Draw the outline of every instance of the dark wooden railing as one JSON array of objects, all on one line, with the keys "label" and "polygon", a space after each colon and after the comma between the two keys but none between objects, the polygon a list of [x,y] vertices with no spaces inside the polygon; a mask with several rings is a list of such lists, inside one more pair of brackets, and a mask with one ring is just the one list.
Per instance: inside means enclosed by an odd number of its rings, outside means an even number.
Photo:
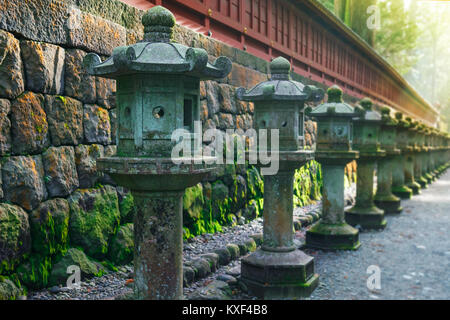
[{"label": "dark wooden railing", "polygon": [[386,104],[415,118],[422,120],[430,125],[436,125],[438,112],[409,85],[401,76],[368,45],[325,8],[314,0],[121,0],[142,9],[147,9],[155,5],[162,5],[174,12],[178,23],[235,47],[267,60],[279,56],[283,56],[290,60],[295,72],[327,86],[337,84],[341,86],[346,94],[359,98],[368,96],[378,103]]}]

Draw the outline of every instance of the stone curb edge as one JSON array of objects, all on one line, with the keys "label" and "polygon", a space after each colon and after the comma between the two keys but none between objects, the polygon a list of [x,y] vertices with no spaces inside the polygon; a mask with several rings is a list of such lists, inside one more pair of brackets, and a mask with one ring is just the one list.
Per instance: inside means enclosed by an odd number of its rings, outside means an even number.
[{"label": "stone curb edge", "polygon": [[[216,249],[212,252],[200,254],[199,256],[188,261],[183,264],[183,285],[186,287],[195,282],[205,278],[216,271],[222,266],[228,265],[229,263],[250,252],[254,251],[261,246],[263,239],[263,234],[261,233],[250,235],[248,239],[237,244],[231,243],[222,248]],[[304,215],[298,216],[294,216],[294,228],[296,232],[306,227],[311,225],[319,220],[321,216],[321,208],[315,208]]]}]

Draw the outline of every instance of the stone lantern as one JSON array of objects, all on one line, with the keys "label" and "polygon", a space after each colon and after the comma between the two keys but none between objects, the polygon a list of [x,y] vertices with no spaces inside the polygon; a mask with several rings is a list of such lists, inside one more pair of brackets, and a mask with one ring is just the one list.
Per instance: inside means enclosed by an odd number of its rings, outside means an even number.
[{"label": "stone lantern", "polygon": [[[258,163],[264,178],[263,241],[262,248],[242,259],[241,264],[241,277],[249,289],[255,296],[266,299],[289,298],[309,295],[318,284],[318,275],[314,273],[314,262],[313,258],[298,250],[293,240],[293,183],[295,170],[313,159],[314,153],[309,150],[302,150],[299,137],[303,136],[303,110],[305,101],[317,101],[323,99],[323,90],[310,86],[306,86],[290,79],[290,71],[291,67],[289,61],[282,57],[278,57],[270,63],[271,79],[261,83],[247,91],[243,88],[237,89],[237,97],[241,100],[254,102],[254,125],[261,138],[261,129],[268,129],[267,137],[271,134],[272,130],[279,130],[279,148],[271,144],[269,152],[279,160],[279,170],[275,173],[264,174],[262,165]],[[254,151],[250,151],[248,155],[255,156]],[[259,152],[262,146],[258,145]]]},{"label": "stone lantern", "polygon": [[327,103],[322,104],[312,110],[308,109],[308,115],[317,122],[316,160],[321,163],[323,180],[322,213],[322,218],[306,232],[306,247],[336,250],[355,250],[360,247],[359,236],[359,231],[345,222],[344,208],[345,204],[344,195],[344,182],[345,166],[350,162],[358,158],[358,152],[351,149],[352,129],[352,119],[355,115],[353,107],[342,101],[343,91],[337,86],[333,86],[327,90],[328,98]]},{"label": "stone lantern", "polygon": [[415,138],[417,145],[417,149],[418,151],[415,158],[414,169],[414,174],[415,180],[420,184],[421,188],[427,188],[428,182],[424,175],[423,167],[426,160],[428,150],[425,144],[425,125],[419,122],[417,124],[417,129],[415,132]]},{"label": "stone lantern", "polygon": [[396,112],[395,117],[398,122],[397,126],[396,135],[396,140],[397,146],[401,151],[401,155],[395,156],[394,157],[392,172],[392,193],[402,199],[407,199],[411,198],[413,192],[410,188],[406,186],[405,182],[405,178],[404,169],[406,161],[410,148],[408,145],[408,130],[410,123],[403,118],[403,114],[400,112]]},{"label": "stone lantern", "polygon": [[[111,57],[102,62],[96,54],[90,54],[85,57],[84,64],[90,74],[117,80],[117,105],[118,111],[117,156],[97,159],[97,168],[111,176],[117,184],[130,189],[135,200],[134,233],[135,244],[134,257],[135,283],[135,298],[140,299],[181,299],[183,282],[182,263],[182,199],[185,188],[195,185],[209,174],[215,167],[213,157],[204,157],[185,154],[172,158],[171,154],[173,147],[180,141],[172,141],[171,136],[175,129],[184,129],[186,133],[185,137],[193,134],[194,121],[199,120],[199,90],[200,80],[224,78],[231,71],[231,63],[228,58],[220,57],[212,64],[208,62],[208,54],[204,49],[190,48],[171,41],[175,19],[171,12],[160,6],[155,6],[146,12],[142,18],[145,33],[143,41],[132,45],[115,48]],[[197,146],[193,151],[199,151]]]},{"label": "stone lantern", "polygon": [[415,158],[420,149],[418,147],[416,139],[417,122],[412,120],[409,116],[405,119],[410,123],[408,130],[408,150],[406,153],[406,158],[404,170],[405,176],[405,182],[408,187],[412,190],[414,195],[419,194],[421,189],[420,185],[415,181],[414,174],[414,168]]},{"label": "stone lantern", "polygon": [[349,224],[354,226],[359,225],[365,229],[383,229],[386,225],[386,220],[384,216],[384,210],[377,208],[374,203],[374,178],[375,166],[378,159],[385,156],[386,152],[380,148],[379,138],[380,136],[380,129],[382,118],[380,114],[372,109],[373,105],[371,99],[365,98],[360,101],[360,104],[354,108],[357,115],[354,119],[353,147],[359,151],[359,158],[357,161],[357,179],[356,202],[354,206],[346,211],[345,219]]},{"label": "stone lantern", "polygon": [[396,128],[398,121],[394,118],[390,116],[390,107],[382,107],[381,111],[382,115],[382,122],[380,134],[380,140],[381,146],[386,152],[386,156],[379,159],[377,171],[377,189],[374,202],[377,207],[385,211],[385,213],[399,213],[403,210],[401,207],[401,200],[392,193],[392,169],[395,158],[400,155],[400,151],[396,146]]}]

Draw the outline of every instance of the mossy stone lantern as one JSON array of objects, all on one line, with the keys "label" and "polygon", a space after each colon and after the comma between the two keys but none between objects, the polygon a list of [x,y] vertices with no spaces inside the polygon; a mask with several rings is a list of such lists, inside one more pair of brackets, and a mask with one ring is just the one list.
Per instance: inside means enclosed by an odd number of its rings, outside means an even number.
[{"label": "mossy stone lantern", "polygon": [[425,127],[423,131],[424,137],[424,144],[423,148],[425,152],[423,160],[423,175],[429,184],[433,182],[435,178],[431,173],[431,155],[432,150],[430,142],[430,136],[431,132],[430,127],[426,126]]},{"label": "mossy stone lantern", "polygon": [[377,208],[374,203],[374,179],[375,167],[378,159],[385,156],[386,152],[380,148],[380,130],[382,119],[381,114],[373,109],[373,104],[370,98],[363,98],[355,108],[357,115],[354,119],[353,147],[359,151],[359,158],[357,161],[357,179],[356,202],[354,206],[346,211],[346,221],[353,226],[359,225],[364,229],[381,229],[385,227],[387,222],[384,216],[384,210]]},{"label": "mossy stone lantern", "polygon": [[405,179],[404,169],[406,161],[410,148],[408,145],[408,130],[410,123],[406,120],[401,112],[396,112],[395,117],[398,122],[396,133],[397,131],[396,138],[397,146],[401,151],[401,155],[394,156],[392,171],[392,193],[402,199],[408,199],[412,197],[413,192],[410,188],[406,186]]},{"label": "mossy stone lantern", "polygon": [[415,138],[417,145],[418,151],[415,158],[414,169],[414,175],[415,179],[420,185],[423,189],[427,188],[428,182],[424,175],[425,171],[424,170],[424,164],[426,160],[425,158],[428,152],[428,148],[425,145],[425,125],[419,122],[417,125],[417,129],[415,134]]},{"label": "mossy stone lantern", "polygon": [[434,175],[438,178],[440,175],[440,173],[438,169],[439,167],[439,146],[438,139],[439,131],[435,128],[433,128],[432,131],[431,139],[433,148],[433,152],[431,153],[432,165],[432,171]]},{"label": "mossy stone lantern", "polygon": [[406,153],[406,158],[404,170],[405,176],[405,182],[408,187],[413,191],[413,195],[419,194],[421,188],[420,184],[415,181],[414,173],[414,169],[416,161],[415,159],[416,155],[420,150],[417,144],[416,138],[416,134],[418,122],[414,121],[409,117],[405,118],[410,124],[407,132],[408,134],[408,150]]},{"label": "mossy stone lantern", "polygon": [[435,156],[437,160],[436,159],[437,165],[436,163],[437,169],[437,176],[439,177],[442,175],[446,168],[448,159],[447,156],[446,151],[447,149],[445,145],[445,140],[446,134],[443,132],[438,130],[437,132],[438,144],[438,149]]},{"label": "mossy stone lantern", "polygon": [[381,146],[386,152],[386,156],[381,158],[378,161],[377,176],[377,189],[374,202],[377,207],[385,211],[385,213],[399,213],[402,211],[401,204],[401,199],[396,196],[392,193],[392,168],[396,156],[399,156],[401,151],[396,146],[396,128],[398,121],[394,118],[390,116],[391,109],[385,106],[381,108],[382,120],[380,135],[380,140]]},{"label": "mossy stone lantern", "polygon": [[111,57],[102,62],[97,54],[90,54],[85,57],[84,64],[90,74],[117,80],[117,102],[118,114],[117,155],[96,160],[98,169],[110,175],[118,184],[131,190],[135,203],[134,228],[134,241],[135,299],[182,299],[183,278],[182,265],[182,199],[185,188],[195,185],[209,174],[215,167],[214,157],[203,157],[197,154],[192,156],[184,155],[171,157],[172,150],[177,141],[172,141],[171,136],[175,129],[185,129],[187,135],[192,134],[194,121],[199,119],[199,90],[200,80],[222,78],[231,71],[231,62],[226,57],[220,57],[212,65],[208,61],[208,54],[204,49],[191,48],[171,41],[175,19],[171,12],[160,6],[155,6],[146,12],[142,18],[145,33],[143,41],[132,45],[115,48]]},{"label": "mossy stone lantern", "polygon": [[335,249],[352,250],[358,249],[360,245],[359,238],[359,231],[345,222],[344,208],[345,204],[344,195],[344,182],[345,166],[350,162],[358,158],[358,151],[353,151],[351,145],[352,133],[352,119],[355,115],[353,107],[342,101],[343,91],[337,86],[328,88],[328,102],[307,110],[307,115],[317,122],[316,160],[321,164],[323,180],[322,218],[306,232],[306,246],[313,248],[337,250]]},{"label": "mossy stone lantern", "polygon": [[[314,273],[314,259],[298,249],[293,240],[293,184],[295,170],[314,158],[314,153],[310,150],[304,150],[300,142],[303,135],[303,109],[306,101],[317,101],[323,99],[323,90],[310,86],[306,86],[290,79],[290,73],[291,67],[289,61],[282,57],[278,57],[270,63],[271,79],[258,84],[247,91],[243,88],[237,89],[237,97],[241,100],[254,102],[254,123],[260,138],[262,129],[268,130],[266,137],[270,137],[272,130],[279,130],[279,147],[269,144],[268,152],[279,161],[279,171],[264,174],[262,163],[258,162],[257,166],[261,167],[261,172],[264,176],[263,240],[262,247],[241,260],[241,277],[251,293],[260,298],[269,299],[290,298],[310,295],[318,283],[318,275]],[[262,151],[259,143],[257,151]],[[249,157],[254,152],[250,150]]]}]

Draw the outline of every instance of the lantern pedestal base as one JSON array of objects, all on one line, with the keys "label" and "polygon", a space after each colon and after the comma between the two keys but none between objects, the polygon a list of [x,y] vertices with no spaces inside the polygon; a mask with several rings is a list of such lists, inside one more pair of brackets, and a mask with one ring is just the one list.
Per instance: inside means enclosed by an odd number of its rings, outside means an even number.
[{"label": "lantern pedestal base", "polygon": [[424,189],[428,187],[428,182],[426,178],[422,176],[416,179],[417,183],[418,182],[422,189]]},{"label": "lantern pedestal base", "polygon": [[309,296],[317,286],[319,281],[319,276],[314,273],[314,258],[299,250],[295,250],[287,252],[273,252],[260,249],[247,257],[242,259],[241,272],[241,277],[252,294],[261,299],[281,299],[303,297]]},{"label": "lantern pedestal base", "polygon": [[305,243],[306,247],[327,250],[357,250],[360,246],[358,229],[354,228],[348,224],[345,223],[341,224],[328,224],[321,221],[312,226],[306,233],[306,239]]},{"label": "lantern pedestal base", "polygon": [[428,184],[431,184],[435,179],[436,178],[431,175],[432,174],[426,173],[424,176],[425,179],[427,180]]},{"label": "lantern pedestal base", "polygon": [[413,191],[409,188],[406,186],[402,186],[398,187],[392,187],[392,192],[393,194],[401,199],[409,199],[412,197]]},{"label": "lantern pedestal base", "polygon": [[377,207],[383,210],[384,210],[385,214],[390,214],[394,213],[396,214],[400,213],[404,210],[401,206],[401,200],[395,196],[388,198],[375,198],[374,202],[376,206]]},{"label": "lantern pedestal base", "polygon": [[384,229],[388,223],[384,217],[384,211],[374,206],[371,207],[365,208],[353,207],[345,212],[345,218],[346,222],[353,226],[360,225],[364,229]]},{"label": "lantern pedestal base", "polygon": [[406,186],[411,189],[413,193],[413,195],[417,195],[420,194],[420,190],[421,188],[420,184],[416,183],[418,182],[415,182],[415,181],[411,183]]}]

